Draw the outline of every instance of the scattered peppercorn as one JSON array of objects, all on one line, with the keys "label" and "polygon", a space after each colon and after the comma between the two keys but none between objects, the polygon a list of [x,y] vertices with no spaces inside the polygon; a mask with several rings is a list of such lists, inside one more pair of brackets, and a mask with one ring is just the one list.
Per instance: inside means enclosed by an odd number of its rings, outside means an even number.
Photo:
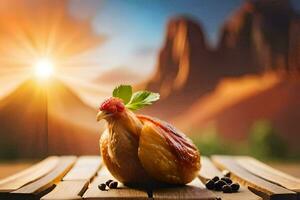
[{"label": "scattered peppercorn", "polygon": [[232,182],[232,180],[231,179],[227,177],[224,177],[220,179],[224,181],[228,184],[231,184]]},{"label": "scattered peppercorn", "polygon": [[225,184],[227,183],[222,180],[220,180],[216,182],[215,183],[215,188],[217,191],[221,191],[223,186],[228,184]]},{"label": "scattered peppercorn", "polygon": [[223,170],[222,173],[224,177],[230,177],[230,172],[227,170]]},{"label": "scattered peppercorn", "polygon": [[118,182],[114,181],[113,181],[109,183],[109,188],[113,189],[116,188],[117,188],[118,184]]},{"label": "scattered peppercorn", "polygon": [[223,191],[224,193],[228,193],[237,192],[239,190],[240,186],[238,183],[233,183],[231,179],[229,177],[225,176],[221,178],[217,176],[216,176],[212,179],[208,179],[205,184],[207,189],[212,190],[219,191]]},{"label": "scattered peppercorn", "polygon": [[231,193],[232,191],[232,190],[230,186],[226,184],[227,185],[223,185],[222,187],[222,191],[225,193]]},{"label": "scattered peppercorn", "polygon": [[215,176],[212,180],[215,182],[219,181],[219,177],[217,176]]},{"label": "scattered peppercorn", "polygon": [[105,182],[105,183],[108,187],[110,183],[114,181],[110,179]]},{"label": "scattered peppercorn", "polygon": [[230,186],[232,190],[232,191],[237,192],[239,190],[240,186],[238,183],[234,183],[230,185]]},{"label": "scattered peppercorn", "polygon": [[98,185],[98,188],[102,191],[104,191],[106,188],[106,184],[102,183]]},{"label": "scattered peppercorn", "polygon": [[212,190],[215,188],[215,184],[214,181],[209,179],[206,183],[207,184],[205,184],[207,189]]}]

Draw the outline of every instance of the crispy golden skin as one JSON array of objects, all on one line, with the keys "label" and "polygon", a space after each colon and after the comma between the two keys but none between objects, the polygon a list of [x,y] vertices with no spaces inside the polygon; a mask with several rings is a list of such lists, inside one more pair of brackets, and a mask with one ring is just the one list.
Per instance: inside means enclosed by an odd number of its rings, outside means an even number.
[{"label": "crispy golden skin", "polygon": [[108,120],[108,127],[104,132],[100,140],[100,147],[103,160],[108,169],[115,178],[124,183],[146,183],[158,181],[159,182],[174,184],[185,184],[193,180],[197,175],[200,168],[200,156],[199,152],[193,143],[183,134],[167,123],[147,116],[137,116],[129,110]]},{"label": "crispy golden skin", "polygon": [[197,149],[191,141],[184,135],[170,125],[159,120],[144,116],[140,116],[141,121],[142,119],[144,125],[141,132],[139,146],[139,153],[138,151],[139,159],[149,175],[159,181],[174,184],[185,184],[191,182],[197,175],[200,168],[200,155]]},{"label": "crispy golden skin", "polygon": [[[139,160],[138,155],[139,139],[138,135],[142,127],[142,123],[136,118],[134,118],[134,114],[131,112],[123,116],[108,123],[108,128],[104,132],[101,137],[100,142],[100,149],[104,164],[106,165],[108,169],[115,178],[124,183],[129,183],[148,182],[149,180],[148,174],[146,173]],[[128,114],[133,116],[131,117],[126,115]]]}]

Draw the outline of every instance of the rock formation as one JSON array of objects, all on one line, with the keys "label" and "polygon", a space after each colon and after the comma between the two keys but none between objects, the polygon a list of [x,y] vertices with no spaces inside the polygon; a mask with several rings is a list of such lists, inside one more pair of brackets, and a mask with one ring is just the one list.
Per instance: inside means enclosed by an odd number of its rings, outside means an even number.
[{"label": "rock formation", "polygon": [[300,45],[299,41],[296,41],[295,35],[299,34],[298,30],[300,25],[297,14],[293,9],[289,1],[283,0],[251,0],[253,1],[248,1],[229,18],[222,29],[221,38],[218,49],[219,53],[224,55],[225,64],[237,66],[235,70],[243,72],[260,72],[268,70],[281,70],[289,71],[294,65],[293,60],[291,60],[290,54],[297,52],[296,48]]},{"label": "rock formation", "polygon": [[[215,71],[212,64],[211,53],[205,41],[206,41],[201,26],[196,21],[191,18],[185,17],[177,17],[168,22],[164,45],[160,52],[158,60],[156,73],[148,84],[147,89],[160,92],[162,99],[161,101],[157,103],[151,111],[160,111],[150,114],[157,114],[164,118],[168,118],[172,114],[179,114],[182,110],[182,109],[198,98],[202,94],[213,87],[215,80],[213,72]],[[166,105],[173,106],[173,110],[167,109],[163,109]]]},{"label": "rock formation", "polygon": [[205,41],[204,34],[201,27],[197,22],[190,18],[184,17],[178,17],[173,19],[168,23],[167,28],[164,45],[159,55],[157,67],[157,71],[153,79],[149,84],[149,88],[160,91],[162,96],[168,96],[172,90],[173,91],[194,87],[194,89],[198,88],[198,81],[200,77],[205,78],[205,76],[209,70],[209,67],[204,66],[205,61],[207,61],[209,56],[209,51]]},{"label": "rock formation", "polygon": [[149,114],[154,114],[164,118],[171,118],[183,112],[190,104],[194,103],[197,99],[213,90],[216,86],[218,82],[227,77],[237,77],[248,74],[259,74],[271,71],[300,72],[300,41],[299,43],[300,22],[299,17],[292,7],[289,1],[283,0],[248,0],[238,10],[233,13],[225,23],[221,30],[219,42],[216,49],[210,48],[206,43],[205,35],[200,24],[191,18],[182,16],[171,19],[167,26],[165,40],[164,44],[160,52],[158,60],[156,73],[148,83],[147,88],[148,89],[160,92],[162,96],[162,100],[157,104],[148,109]]}]

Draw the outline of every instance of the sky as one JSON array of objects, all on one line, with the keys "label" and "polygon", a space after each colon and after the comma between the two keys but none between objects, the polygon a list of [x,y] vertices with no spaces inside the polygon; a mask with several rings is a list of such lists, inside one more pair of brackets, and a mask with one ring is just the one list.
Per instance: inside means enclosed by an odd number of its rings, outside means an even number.
[{"label": "sky", "polygon": [[[98,59],[102,69],[110,69],[118,67],[127,67],[132,69],[135,73],[148,75],[154,72],[158,53],[163,43],[166,25],[169,19],[178,15],[187,15],[196,19],[202,26],[206,34],[206,38],[209,44],[213,47],[217,44],[221,27],[233,11],[239,7],[245,0],[228,0],[224,1],[218,0],[103,0],[105,1],[89,0],[83,1],[77,0],[73,0],[70,7],[71,13],[80,18],[89,18],[95,31],[99,34],[103,34],[107,39],[101,47],[93,52]],[[300,1],[294,0],[291,2],[298,8],[300,8]]]},{"label": "sky", "polygon": [[[219,31],[226,18],[236,9],[242,4],[243,0],[228,0],[224,3],[220,4],[221,0],[101,0],[87,0],[83,1],[79,0],[70,0],[69,11],[73,17],[83,20],[89,20],[94,31],[98,34],[104,36],[104,42],[97,48],[91,49],[82,56],[95,61],[96,68],[89,80],[105,80],[112,75],[107,73],[110,71],[113,73],[121,73],[128,78],[120,79],[120,82],[114,82],[106,87],[106,91],[111,91],[116,84],[135,84],[151,77],[155,72],[159,50],[163,46],[167,22],[173,17],[180,15],[188,15],[201,23],[203,30],[206,34],[206,38],[211,46],[216,45],[218,38]],[[85,92],[91,90],[91,84],[85,84],[80,91],[81,96],[88,102],[92,102],[100,92],[96,92],[94,97],[91,92]],[[79,81],[83,84],[82,79],[73,79],[71,76],[69,81],[77,84]],[[103,85],[101,81],[97,86],[93,85],[94,91]],[[79,91],[79,87],[76,87],[75,90]],[[121,76],[114,76],[118,78]]]},{"label": "sky", "polygon": [[[51,32],[50,36],[57,36],[57,41],[51,43],[59,47],[53,49],[55,55],[57,49],[65,49],[70,55],[64,63],[73,66],[57,71],[57,75],[61,76],[77,91],[80,87],[82,92],[93,91],[97,95],[101,91],[109,91],[118,83],[114,83],[109,87],[105,87],[95,80],[105,80],[109,77],[108,73],[121,74],[115,77],[119,80],[122,75],[127,76],[127,80],[137,83],[150,77],[155,72],[157,59],[160,49],[163,45],[167,23],[172,17],[180,15],[187,15],[192,17],[200,23],[209,45],[213,47],[217,44],[221,27],[233,12],[240,7],[244,0],[116,0],[57,0],[45,1],[48,5],[44,5],[43,0],[11,0],[9,1],[0,1],[0,19],[1,27],[0,46],[2,51],[0,55],[0,96],[4,95],[23,81],[12,69],[4,64],[8,59],[19,62],[23,58],[29,59],[29,64],[32,65],[32,57],[28,56],[29,50],[35,49],[31,39],[39,39],[42,46],[44,45],[43,37]],[[296,9],[300,11],[300,0],[291,0]],[[48,17],[54,14],[58,16],[52,16],[52,20],[40,18],[39,15]],[[63,23],[57,26],[59,18]],[[13,84],[12,79],[20,81]],[[52,11],[49,16],[47,9]],[[58,13],[61,8],[64,13]],[[78,55],[73,53],[78,50]],[[46,10],[42,10],[43,4]],[[46,37],[46,43],[50,41]],[[13,79],[10,74],[15,75]],[[82,33],[78,35],[77,31]]]},{"label": "sky", "polygon": [[[92,26],[97,33],[104,35],[107,39],[101,47],[93,52],[98,59],[103,69],[109,69],[117,67],[128,67],[134,69],[135,73],[146,74],[151,74],[155,69],[156,60],[159,50],[163,43],[166,25],[169,19],[175,16],[182,15],[187,15],[192,17],[201,23],[210,45],[212,46],[216,45],[220,28],[232,11],[239,7],[243,0],[228,0],[224,3],[220,4],[220,0],[147,0],[143,1],[139,0],[120,0],[98,1],[90,0],[84,1],[76,0],[71,2],[70,10],[73,15],[82,18],[92,18]],[[89,10],[89,12],[82,12],[82,10]]]}]

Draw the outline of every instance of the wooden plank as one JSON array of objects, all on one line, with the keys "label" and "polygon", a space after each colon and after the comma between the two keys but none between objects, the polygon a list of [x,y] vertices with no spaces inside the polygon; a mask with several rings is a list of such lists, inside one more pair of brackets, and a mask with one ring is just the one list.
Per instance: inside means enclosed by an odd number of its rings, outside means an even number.
[{"label": "wooden plank", "polygon": [[101,160],[99,156],[83,156],[79,157],[74,165],[70,171],[64,176],[63,181],[58,184],[53,190],[43,197],[42,196],[42,200],[49,200],[76,199],[82,199],[82,194],[84,193],[87,188],[90,181],[96,174],[100,167]]},{"label": "wooden plank", "polygon": [[50,173],[34,182],[28,184],[24,186],[19,189],[8,194],[9,199],[10,198],[17,199],[34,199],[45,194],[47,192],[48,192],[54,188],[55,184],[59,182],[62,178],[71,168],[74,164],[76,160],[76,156],[62,156],[61,158],[60,156],[57,166]]},{"label": "wooden plank", "polygon": [[300,179],[292,176],[288,174],[284,173],[269,166],[251,157],[247,156],[238,156],[233,158],[235,158],[235,159],[238,163],[239,164],[250,172],[271,182],[275,183],[295,192],[300,193]]},{"label": "wooden plank", "polygon": [[205,182],[209,179],[211,179],[216,176],[221,177],[223,177],[223,175],[221,171],[215,167],[215,165],[211,162],[209,158],[202,156],[201,157],[201,168],[199,173],[201,181],[203,182]]},{"label": "wooden plank", "polygon": [[[271,166],[276,169],[280,171],[285,172],[292,176],[293,177],[295,177],[300,178],[300,162],[288,162],[282,161],[284,162],[280,161],[282,162],[274,162],[270,163],[270,167]],[[0,168],[1,170],[1,165]]]},{"label": "wooden plank", "polygon": [[98,184],[103,183],[109,179],[114,179],[105,167],[98,172],[98,175],[92,182],[89,187],[83,195],[84,200],[85,199],[92,200],[97,200],[104,199],[108,200],[120,198],[121,199],[148,199],[148,195],[146,191],[133,188],[129,188],[120,183],[117,189],[110,189],[106,191],[102,191],[98,189]]},{"label": "wooden plank", "polygon": [[153,192],[153,199],[167,200],[176,199],[182,199],[189,200],[193,199],[202,200],[213,200],[217,198],[211,191],[207,190],[203,184],[201,182],[199,178],[195,178],[192,182],[184,186],[175,186],[162,188],[154,189]]},{"label": "wooden plank", "polygon": [[36,164],[14,175],[4,179],[0,181],[0,193],[3,192],[10,192],[16,190],[29,183],[35,181],[48,173],[55,168],[55,167],[58,163],[59,159],[57,156],[51,156]]},{"label": "wooden plank", "polygon": [[[250,191],[246,188],[242,186],[241,186],[238,192],[234,193],[224,193],[220,191],[214,191],[215,195],[223,200],[262,200],[262,198],[256,195]],[[204,184],[208,179],[212,179],[215,176],[222,177],[223,175],[220,170],[218,170],[210,160],[209,158],[201,156],[201,163],[200,178],[203,182]]]},{"label": "wooden plank", "polygon": [[75,200],[82,199],[82,195],[87,188],[89,182],[84,180],[85,181],[62,181],[49,193],[41,198],[41,200]]},{"label": "wooden plank", "polygon": [[63,180],[67,181],[85,180],[89,180],[95,176],[97,172],[100,168],[101,160],[100,156],[81,156],[76,162],[74,166],[66,175],[63,179]]},{"label": "wooden plank", "polygon": [[[1,161],[0,162],[0,180],[3,180],[14,175],[23,171],[31,167],[36,164],[37,164],[37,161],[25,160],[20,160],[22,161],[17,160],[13,162],[9,161],[5,161],[3,160]],[[299,175],[300,177],[300,174]]]},{"label": "wooden plank", "polygon": [[212,156],[212,160],[216,166],[220,168],[221,169],[227,169],[231,174],[231,178],[234,179],[244,185],[248,187],[248,189],[252,191],[256,194],[260,196],[264,199],[277,200],[296,200],[298,195],[294,192],[286,189],[282,187],[267,181],[259,177],[254,175],[238,164],[232,157],[228,156]]}]

